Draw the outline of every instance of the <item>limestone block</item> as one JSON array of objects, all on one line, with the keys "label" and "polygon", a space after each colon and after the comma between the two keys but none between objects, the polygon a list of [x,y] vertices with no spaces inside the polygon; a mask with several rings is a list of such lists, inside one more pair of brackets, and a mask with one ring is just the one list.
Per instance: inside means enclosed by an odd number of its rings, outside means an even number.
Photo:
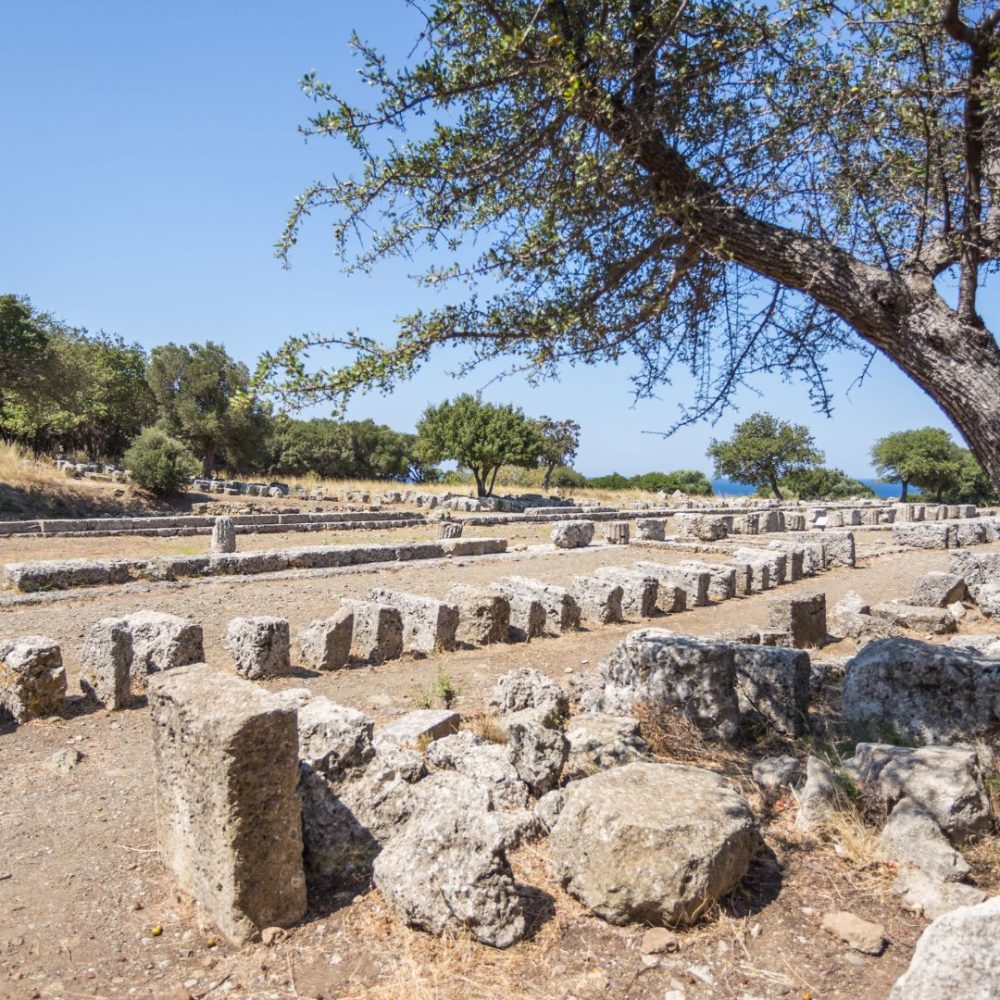
[{"label": "limestone block", "polygon": [[798,594],[794,596],[773,598],[768,601],[769,628],[790,633],[792,645],[797,648],[817,647],[823,645],[827,639],[826,605],[825,594],[821,592],[807,595]]},{"label": "limestone block", "polygon": [[26,636],[0,644],[0,717],[6,713],[19,725],[29,719],[62,713],[67,685],[59,644],[54,640],[41,636]]},{"label": "limestone block", "polygon": [[363,662],[378,664],[401,657],[403,650],[403,623],[399,609],[377,602],[342,599],[342,606],[354,613],[354,622],[352,644],[352,655]]},{"label": "limestone block", "polygon": [[[456,585],[446,593],[446,602],[458,609],[458,622],[455,633],[455,642],[478,646],[507,641],[511,621],[511,605],[508,599],[485,588],[468,585]],[[544,611],[539,607],[540,614],[544,620]]]},{"label": "limestone block", "polygon": [[316,620],[298,633],[298,643],[301,661],[305,666],[318,670],[334,670],[345,666],[349,658],[352,643],[354,616],[349,608],[341,608],[328,619]]},{"label": "limestone block", "polygon": [[390,606],[398,610],[402,620],[404,649],[425,654],[453,650],[456,645],[456,633],[459,622],[459,609],[454,605],[435,599],[388,588],[373,588],[369,594],[370,599],[376,603]]},{"label": "limestone block", "polygon": [[288,622],[284,619],[268,616],[231,619],[227,628],[226,644],[235,663],[237,672],[248,679],[257,680],[287,675],[290,671],[290,643]]}]

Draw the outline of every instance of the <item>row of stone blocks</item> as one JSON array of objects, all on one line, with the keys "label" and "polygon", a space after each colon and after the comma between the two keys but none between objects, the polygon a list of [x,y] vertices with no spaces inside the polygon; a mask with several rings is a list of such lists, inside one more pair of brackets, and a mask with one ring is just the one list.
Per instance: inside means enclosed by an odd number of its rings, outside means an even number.
[{"label": "row of stone blocks", "polygon": [[1000,517],[980,517],[973,519],[946,521],[911,521],[894,523],[892,530],[893,543],[924,549],[950,549],[990,543],[1000,540]]},{"label": "row of stone blocks", "polygon": [[507,540],[498,538],[446,538],[435,541],[362,546],[306,546],[287,549],[240,552],[199,556],[165,556],[147,560],[132,559],[90,560],[84,559],[52,560],[5,564],[1,579],[4,586],[24,593],[123,583],[135,580],[171,580],[194,577],[259,574],[298,569],[335,568],[371,563],[496,554],[506,552]]},{"label": "row of stone blocks", "polygon": [[[177,515],[171,516],[42,519],[19,521],[0,521],[0,536],[25,535],[63,536],[140,535],[170,535],[185,531],[208,533],[215,519],[212,515]],[[396,526],[424,522],[424,516],[416,512],[366,511],[362,513],[354,512],[322,512],[231,515],[233,522],[245,532],[257,532],[263,529],[277,530],[322,529],[329,525],[340,525],[362,521],[374,527]]]}]

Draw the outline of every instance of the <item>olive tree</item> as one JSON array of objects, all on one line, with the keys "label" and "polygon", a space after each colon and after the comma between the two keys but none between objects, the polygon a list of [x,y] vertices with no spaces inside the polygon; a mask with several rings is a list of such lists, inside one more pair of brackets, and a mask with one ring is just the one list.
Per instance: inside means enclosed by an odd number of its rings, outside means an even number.
[{"label": "olive tree", "polygon": [[429,463],[452,459],[472,473],[479,496],[491,496],[500,467],[506,465],[532,467],[536,466],[542,443],[537,423],[527,418],[520,409],[510,405],[488,404],[469,394],[463,394],[452,400],[427,408],[417,425],[416,454]]},{"label": "olive tree", "polygon": [[715,475],[759,487],[769,487],[775,499],[783,499],[779,481],[797,473],[802,473],[823,461],[823,454],[815,448],[813,438],[806,427],[785,422],[765,413],[755,413],[735,427],[732,437],[727,441],[712,440],[706,453],[715,463]]},{"label": "olive tree", "polygon": [[[957,0],[635,0],[436,0],[425,8],[408,61],[394,68],[374,45],[353,39],[371,101],[353,104],[312,73],[303,86],[317,107],[305,131],[342,140],[354,149],[358,170],[308,187],[295,203],[279,252],[288,253],[306,216],[327,207],[347,266],[363,268],[430,248],[426,283],[456,282],[463,291],[438,307],[402,316],[393,344],[354,334],[296,338],[262,359],[261,380],[291,398],[390,386],[419,368],[439,344],[466,345],[470,364],[502,357],[541,377],[569,364],[638,359],[633,381],[638,395],[654,395],[676,363],[693,370],[699,389],[679,421],[718,416],[742,384],[764,371],[803,376],[819,409],[832,406],[823,355],[837,347],[884,354],[927,391],[960,429],[996,486],[1000,480],[1000,348],[979,314],[978,299],[1000,260],[998,76],[1000,4]],[[307,372],[302,353],[317,343],[345,345],[356,353],[346,366]]]}]

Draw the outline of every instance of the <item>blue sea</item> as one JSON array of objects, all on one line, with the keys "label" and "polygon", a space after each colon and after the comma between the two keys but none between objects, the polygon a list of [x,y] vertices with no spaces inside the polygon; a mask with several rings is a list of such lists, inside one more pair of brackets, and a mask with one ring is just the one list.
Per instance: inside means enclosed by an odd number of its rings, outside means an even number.
[{"label": "blue sea", "polygon": [[[755,487],[722,479],[711,480],[713,489],[716,495],[744,496],[755,492]],[[884,483],[875,479],[862,478],[857,481],[873,490],[877,496],[888,499],[898,497],[901,489],[900,484],[896,483]],[[911,486],[910,494],[914,496],[915,492]]]}]

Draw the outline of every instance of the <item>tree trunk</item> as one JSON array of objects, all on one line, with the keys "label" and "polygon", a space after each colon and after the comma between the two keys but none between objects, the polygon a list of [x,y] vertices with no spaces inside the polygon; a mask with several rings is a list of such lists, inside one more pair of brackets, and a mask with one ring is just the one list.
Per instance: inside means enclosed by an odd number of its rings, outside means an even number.
[{"label": "tree trunk", "polygon": [[204,478],[211,478],[215,462],[215,449],[214,445],[210,444],[205,447],[203,459],[202,474]]},{"label": "tree trunk", "polygon": [[488,488],[486,494],[488,496],[492,496],[495,484],[495,482],[499,472],[500,466],[495,466],[492,470]]},{"label": "tree trunk", "polygon": [[550,481],[555,468],[555,464],[547,464],[542,486],[543,492],[548,492],[550,488]]},{"label": "tree trunk", "polygon": [[772,475],[769,478],[770,485],[775,498],[780,501],[784,499],[780,490],[776,476]]},{"label": "tree trunk", "polygon": [[900,502],[904,503],[907,502],[908,496],[908,481],[904,480],[901,481],[902,489],[900,498]]},{"label": "tree trunk", "polygon": [[477,497],[482,497],[487,495],[483,478],[477,468],[473,468],[472,471],[477,490]]},{"label": "tree trunk", "polygon": [[633,117],[629,109],[619,106],[617,115],[598,114],[596,124],[632,153],[637,163],[655,179],[655,198],[662,213],[691,233],[691,239],[704,253],[745,267],[787,288],[799,291],[838,316],[868,342],[887,356],[929,394],[959,429],[996,490],[1000,490],[1000,349],[990,332],[964,319],[938,295],[932,275],[919,262],[906,270],[890,270],[869,265],[827,241],[756,218],[738,206],[729,203],[658,134]]}]

